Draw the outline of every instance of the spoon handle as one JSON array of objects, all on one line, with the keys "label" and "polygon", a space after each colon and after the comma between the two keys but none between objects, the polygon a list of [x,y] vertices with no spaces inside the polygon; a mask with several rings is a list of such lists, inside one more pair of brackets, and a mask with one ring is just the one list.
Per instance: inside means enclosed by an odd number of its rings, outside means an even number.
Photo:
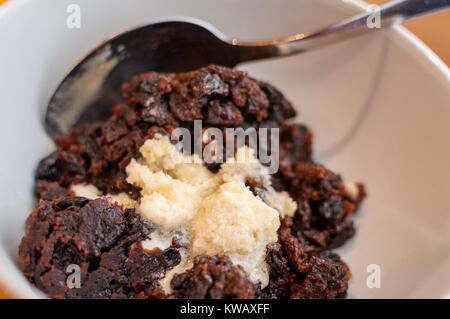
[{"label": "spoon handle", "polygon": [[351,38],[363,34],[367,33],[391,26],[413,18],[440,10],[447,9],[450,7],[450,0],[394,0],[380,6],[369,6],[367,11],[345,20],[341,22],[312,33],[300,33],[283,38],[266,41],[245,42],[237,40],[229,41],[233,46],[239,46],[246,61],[279,56],[286,56],[307,51]]}]

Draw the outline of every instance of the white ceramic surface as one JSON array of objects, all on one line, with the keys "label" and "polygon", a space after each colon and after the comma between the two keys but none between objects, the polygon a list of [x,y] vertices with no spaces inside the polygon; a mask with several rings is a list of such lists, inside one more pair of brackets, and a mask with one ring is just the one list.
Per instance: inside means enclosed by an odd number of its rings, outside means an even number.
[{"label": "white ceramic surface", "polygon": [[[299,108],[302,121],[307,123],[315,133],[315,148],[319,159],[348,179],[365,181],[370,195],[356,220],[357,234],[340,252],[351,268],[353,275],[349,296],[358,298],[405,297],[446,297],[450,289],[450,72],[434,54],[406,31],[399,27],[299,56],[242,66],[254,76],[271,82],[280,88]],[[277,36],[318,28],[361,10],[364,5],[359,1],[327,0],[223,0],[219,1],[183,0],[14,0],[0,8],[0,107],[3,114],[0,118],[0,193],[0,281],[19,297],[41,297],[25,280],[14,263],[25,220],[32,206],[33,171],[39,159],[51,150],[51,145],[42,128],[41,118],[49,97],[59,82],[76,61],[105,38],[123,30],[169,16],[191,16],[206,20],[231,36],[250,39]],[[81,30],[66,28],[67,5],[75,2],[81,6],[82,20]],[[381,289],[369,289],[366,284],[368,264],[378,264],[381,268]]]}]

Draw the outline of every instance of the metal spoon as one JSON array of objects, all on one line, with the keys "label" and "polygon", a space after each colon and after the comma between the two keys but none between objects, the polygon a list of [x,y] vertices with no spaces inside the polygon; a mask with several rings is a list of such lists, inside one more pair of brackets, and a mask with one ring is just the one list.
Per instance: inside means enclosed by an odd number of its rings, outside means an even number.
[{"label": "metal spoon", "polygon": [[[181,21],[169,21],[147,25],[121,34],[105,42],[94,50],[75,67],[60,84],[49,103],[45,117],[45,127],[51,138],[57,138],[66,133],[74,126],[80,123],[104,119],[109,115],[113,106],[120,102],[120,85],[130,79],[133,75],[152,70],[162,72],[176,72],[192,70],[210,64],[216,64],[233,67],[242,62],[290,55],[304,52],[375,30],[368,22],[373,17],[374,11],[368,11],[316,32],[297,34],[283,38],[265,41],[245,42],[229,38],[208,24],[198,20],[188,19]],[[382,27],[387,27],[408,19],[450,7],[450,0],[396,0],[381,6],[379,13]]]}]

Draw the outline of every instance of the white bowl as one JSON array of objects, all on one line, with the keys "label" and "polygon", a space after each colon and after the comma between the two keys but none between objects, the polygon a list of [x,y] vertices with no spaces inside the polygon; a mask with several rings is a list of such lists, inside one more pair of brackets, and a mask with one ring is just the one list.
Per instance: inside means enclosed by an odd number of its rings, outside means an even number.
[{"label": "white bowl", "polygon": [[[450,73],[446,66],[423,44],[402,28],[396,27],[389,31],[384,31],[303,55],[244,66],[253,76],[269,81],[278,87],[299,107],[302,121],[308,124],[315,133],[315,148],[318,159],[348,179],[365,181],[369,196],[356,220],[357,234],[340,252],[351,268],[353,275],[350,290],[351,297],[446,297],[450,292],[450,95]],[[67,71],[84,55],[106,38],[127,29],[169,16],[190,16],[206,20],[228,35],[246,39],[279,36],[320,27],[362,10],[364,4],[358,1],[318,0],[224,0],[220,1],[184,0],[95,0],[76,0],[81,8],[81,29],[66,28],[67,8],[73,0],[14,0],[0,8],[0,103],[2,112],[0,130],[1,151],[0,168],[2,199],[0,203],[0,281],[18,297],[42,297],[24,278],[14,263],[25,220],[33,204],[33,172],[39,160],[51,150],[52,145],[42,128],[41,119],[50,96]],[[381,288],[369,288],[366,283],[369,264],[378,264],[381,270]]]}]

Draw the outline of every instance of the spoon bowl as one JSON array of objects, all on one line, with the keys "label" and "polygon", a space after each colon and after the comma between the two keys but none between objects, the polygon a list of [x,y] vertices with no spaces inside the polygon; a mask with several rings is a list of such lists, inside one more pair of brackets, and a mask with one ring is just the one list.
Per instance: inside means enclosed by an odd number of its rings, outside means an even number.
[{"label": "spoon bowl", "polygon": [[151,70],[159,72],[180,72],[192,70],[210,64],[218,64],[231,67],[235,66],[240,60],[242,50],[228,43],[220,32],[210,25],[195,19],[181,20],[175,21],[160,22],[138,28],[121,34],[105,42],[95,49],[74,68],[60,85],[53,96],[49,105],[45,120],[48,134],[55,138],[66,132],[75,125],[88,121],[102,120],[108,117],[113,106],[120,102],[120,85],[134,75]]}]

